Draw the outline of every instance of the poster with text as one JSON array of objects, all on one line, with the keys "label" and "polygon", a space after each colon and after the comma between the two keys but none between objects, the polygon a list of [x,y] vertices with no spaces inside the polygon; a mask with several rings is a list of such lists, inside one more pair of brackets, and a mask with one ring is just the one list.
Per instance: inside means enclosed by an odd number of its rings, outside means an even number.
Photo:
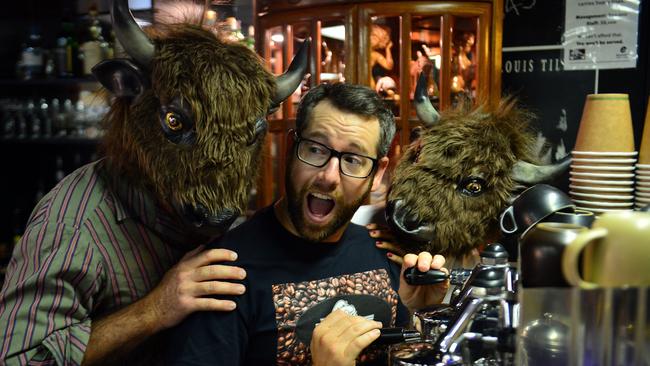
[{"label": "poster with text", "polygon": [[567,70],[636,68],[637,60],[637,36],[640,0],[571,0],[566,2],[564,44],[564,67]]}]

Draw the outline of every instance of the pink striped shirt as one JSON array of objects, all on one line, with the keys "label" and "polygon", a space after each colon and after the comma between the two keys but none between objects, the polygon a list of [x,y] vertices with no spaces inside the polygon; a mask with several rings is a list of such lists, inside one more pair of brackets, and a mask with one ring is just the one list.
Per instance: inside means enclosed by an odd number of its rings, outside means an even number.
[{"label": "pink striped shirt", "polygon": [[[150,194],[124,182],[109,186],[106,176],[105,160],[101,160],[82,167],[65,178],[41,200],[33,211],[22,239],[15,247],[0,295],[0,365],[43,364],[76,365],[81,363],[89,338],[93,320],[141,298],[157,284],[165,273],[193,245],[183,240],[183,232],[173,224],[173,220],[157,207]],[[141,362],[147,362],[147,351],[138,353]]]}]

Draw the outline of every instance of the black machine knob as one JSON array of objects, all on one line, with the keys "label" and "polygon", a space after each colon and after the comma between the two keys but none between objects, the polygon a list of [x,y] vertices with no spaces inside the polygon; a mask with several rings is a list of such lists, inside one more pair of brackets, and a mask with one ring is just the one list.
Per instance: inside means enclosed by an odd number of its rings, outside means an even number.
[{"label": "black machine knob", "polygon": [[490,265],[504,265],[508,263],[509,258],[509,254],[504,245],[497,243],[492,243],[487,246],[480,254],[481,260],[481,264],[489,266]]},{"label": "black machine knob", "polygon": [[448,276],[446,273],[440,270],[430,270],[426,272],[419,271],[416,267],[410,267],[404,271],[404,277],[407,284],[412,285],[427,285],[441,283],[447,280]]},{"label": "black machine knob", "polygon": [[471,285],[472,287],[491,288],[499,288],[505,286],[505,281],[503,269],[497,268],[485,268],[477,273],[476,277],[472,280]]},{"label": "black machine knob", "polygon": [[499,243],[491,243],[480,253],[480,257],[485,258],[505,258],[507,259],[509,255],[507,251],[503,245]]}]

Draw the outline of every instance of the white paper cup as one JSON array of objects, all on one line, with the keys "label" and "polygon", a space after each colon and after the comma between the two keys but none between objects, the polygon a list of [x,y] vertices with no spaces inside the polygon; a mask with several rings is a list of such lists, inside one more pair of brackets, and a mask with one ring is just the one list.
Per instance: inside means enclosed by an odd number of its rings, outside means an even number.
[{"label": "white paper cup", "polygon": [[588,192],[597,192],[620,193],[627,193],[634,192],[634,188],[620,187],[603,187],[581,186],[572,184],[568,186],[573,190]]},{"label": "white paper cup", "polygon": [[581,158],[615,158],[634,157],[638,155],[638,151],[627,152],[621,151],[609,151],[605,152],[591,151],[583,151],[573,150],[571,155]]},{"label": "white paper cup", "polygon": [[597,179],[606,178],[625,179],[634,178],[634,173],[588,173],[578,172],[572,170],[568,173],[577,178],[586,178],[588,179],[593,178]]},{"label": "white paper cup", "polygon": [[597,194],[585,193],[574,191],[570,191],[569,194],[577,199],[596,200],[594,201],[602,200],[633,201],[635,197],[632,195],[621,195],[601,194]]},{"label": "white paper cup", "polygon": [[582,207],[576,206],[577,209],[582,209],[590,211],[596,213],[614,212],[627,211],[632,211],[632,208],[614,209],[600,208]]},{"label": "white paper cup", "polygon": [[634,181],[626,180],[628,181],[616,180],[608,180],[586,179],[574,177],[568,177],[571,182],[578,183],[575,185],[586,186],[591,186],[595,187],[604,186],[632,186],[634,183]]},{"label": "white paper cup", "polygon": [[613,166],[628,165],[634,165],[638,159],[632,158],[587,158],[573,157],[571,163],[577,165],[598,165],[609,164]]},{"label": "white paper cup", "polygon": [[586,207],[609,208],[624,208],[633,206],[634,202],[606,202],[598,201],[578,200],[573,200],[576,204],[582,207]]},{"label": "white paper cup", "polygon": [[573,164],[569,167],[574,171],[579,172],[609,172],[607,171],[614,172],[621,172],[623,173],[633,171],[635,170],[635,167],[632,165],[612,166],[614,165],[577,165]]}]

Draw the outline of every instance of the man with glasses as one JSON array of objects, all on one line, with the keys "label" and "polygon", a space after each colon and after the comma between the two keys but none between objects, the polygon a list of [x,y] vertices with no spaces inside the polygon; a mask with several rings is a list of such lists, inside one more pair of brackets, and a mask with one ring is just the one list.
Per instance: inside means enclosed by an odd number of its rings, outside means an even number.
[{"label": "man with glasses", "polygon": [[357,361],[365,363],[379,360],[381,348],[369,345],[379,336],[379,328],[406,325],[409,311],[440,302],[446,293],[447,284],[417,288],[405,284],[400,275],[405,268],[416,266],[423,271],[444,266],[444,257],[427,253],[407,254],[401,270],[387,258],[387,252],[377,248],[364,227],[349,223],[359,205],[366,204],[371,191],[377,189],[388,164],[387,153],[395,133],[393,115],[374,91],[365,87],[346,84],[324,84],[311,89],[301,101],[296,118],[296,130],[289,133],[294,145],[287,151],[286,194],[271,206],[263,209],[247,222],[227,233],[215,246],[234,249],[239,255],[236,265],[247,270],[244,295],[233,298],[237,305],[236,311],[228,313],[196,313],[172,332],[168,363],[200,365],[267,365],[274,364],[353,365]]}]

